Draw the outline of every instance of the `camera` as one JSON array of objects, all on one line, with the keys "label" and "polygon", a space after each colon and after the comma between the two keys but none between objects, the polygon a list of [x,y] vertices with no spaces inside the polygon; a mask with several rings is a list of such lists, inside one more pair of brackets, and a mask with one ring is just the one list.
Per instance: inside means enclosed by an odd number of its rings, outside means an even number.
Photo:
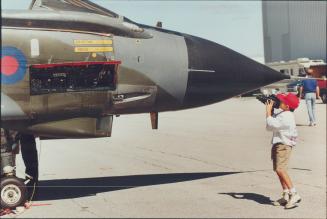
[{"label": "camera", "polygon": [[267,102],[267,101],[272,100],[274,104],[273,103],[273,108],[278,109],[280,105],[280,100],[274,95],[267,95],[269,96],[263,95],[259,95],[261,96],[257,96],[256,99],[257,99],[264,104],[268,103]]}]

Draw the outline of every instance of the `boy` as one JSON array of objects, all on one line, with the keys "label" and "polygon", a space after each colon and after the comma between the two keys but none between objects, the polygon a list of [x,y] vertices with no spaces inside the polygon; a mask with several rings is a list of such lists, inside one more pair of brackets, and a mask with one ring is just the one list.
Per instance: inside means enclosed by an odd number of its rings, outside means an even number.
[{"label": "boy", "polygon": [[277,97],[281,102],[279,108],[275,110],[272,116],[273,101],[268,101],[266,104],[266,116],[267,130],[273,132],[272,145],[271,157],[273,161],[273,168],[278,176],[283,189],[283,193],[282,198],[272,203],[277,206],[285,206],[285,209],[290,209],[298,206],[296,204],[300,202],[301,198],[294,187],[290,178],[287,172],[288,164],[292,149],[296,144],[297,133],[295,120],[294,116],[292,112],[299,106],[299,100],[294,94],[291,93],[287,94],[278,94]]}]

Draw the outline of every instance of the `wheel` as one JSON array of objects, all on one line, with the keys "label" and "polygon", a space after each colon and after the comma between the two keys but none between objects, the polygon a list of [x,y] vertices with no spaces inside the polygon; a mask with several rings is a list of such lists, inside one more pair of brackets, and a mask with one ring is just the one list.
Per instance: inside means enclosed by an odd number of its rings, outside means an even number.
[{"label": "wheel", "polygon": [[322,102],[326,104],[327,102],[327,95],[325,92],[323,95],[322,93],[321,99],[322,97]]},{"label": "wheel", "polygon": [[20,179],[16,177],[12,176],[8,177],[5,177],[1,178],[1,206],[2,209],[10,208],[14,208],[19,206],[23,204],[26,200],[27,196],[26,187],[23,181]]}]

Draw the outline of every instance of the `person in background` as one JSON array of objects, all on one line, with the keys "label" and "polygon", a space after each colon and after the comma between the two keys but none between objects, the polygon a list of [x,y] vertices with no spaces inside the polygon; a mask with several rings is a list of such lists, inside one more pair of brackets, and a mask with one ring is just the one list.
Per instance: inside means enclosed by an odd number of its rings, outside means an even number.
[{"label": "person in background", "polygon": [[309,118],[309,126],[316,126],[316,118],[315,109],[316,99],[320,99],[320,90],[316,79],[312,78],[310,68],[307,72],[307,77],[308,79],[302,81],[302,84],[300,88],[300,96],[301,98],[303,93],[306,104],[308,112]]},{"label": "person in background", "polygon": [[299,105],[299,99],[294,94],[290,93],[288,94],[277,94],[276,96],[280,102],[279,109],[275,109],[273,113],[272,111],[274,103],[271,99],[266,104],[266,126],[267,130],[273,132],[272,143],[271,157],[273,162],[273,169],[276,173],[280,181],[281,185],[283,189],[282,197],[278,200],[273,202],[273,205],[278,206],[285,206],[285,209],[291,209],[297,207],[297,203],[301,202],[301,197],[297,192],[295,188],[287,171],[291,153],[293,148],[296,144],[297,137],[298,135],[294,116],[293,112]]}]

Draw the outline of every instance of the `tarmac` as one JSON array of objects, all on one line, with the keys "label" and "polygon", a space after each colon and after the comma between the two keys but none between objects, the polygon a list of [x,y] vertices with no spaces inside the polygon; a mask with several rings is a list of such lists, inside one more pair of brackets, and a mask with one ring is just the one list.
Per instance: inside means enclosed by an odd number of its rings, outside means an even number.
[{"label": "tarmac", "polygon": [[[271,201],[279,198],[282,191],[278,180],[272,169],[272,163],[270,157],[270,142],[272,133],[265,131],[265,106],[253,98],[235,98],[206,107],[183,111],[163,113],[159,114],[159,130],[151,130],[150,116],[145,114],[120,116],[114,119],[112,138],[77,140],[57,140],[39,141],[40,177],[40,186],[38,196],[31,208],[17,214],[4,216],[7,218],[13,217],[24,218],[78,218],[182,218],[326,218],[326,104],[317,104],[318,123],[316,127],[309,127],[305,103],[302,101],[300,107],[295,113],[299,137],[298,144],[292,153],[289,173],[303,200],[297,208],[289,210],[271,205]],[[18,173],[22,174],[24,167],[19,156],[18,161]]]}]

